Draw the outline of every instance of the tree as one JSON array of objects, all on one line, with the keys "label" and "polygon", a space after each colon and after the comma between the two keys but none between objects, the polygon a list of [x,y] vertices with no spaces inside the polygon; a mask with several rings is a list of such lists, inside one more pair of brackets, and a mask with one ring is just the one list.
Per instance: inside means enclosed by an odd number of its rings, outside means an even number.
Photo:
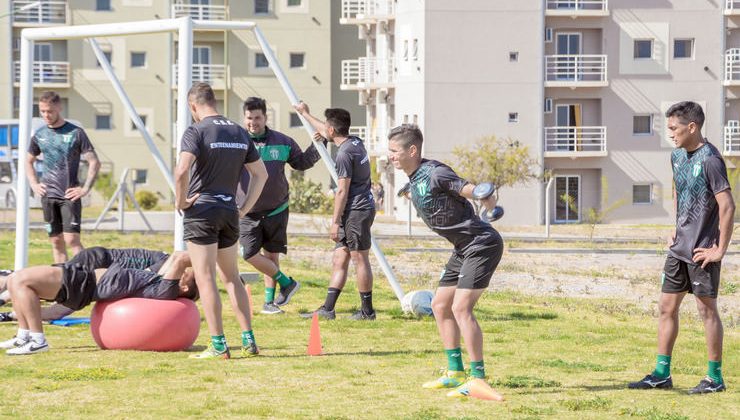
[{"label": "tree", "polygon": [[606,177],[602,175],[601,180],[601,201],[599,209],[593,208],[587,208],[584,217],[584,222],[589,225],[590,230],[589,233],[589,241],[592,241],[596,225],[604,222],[609,213],[625,204],[627,200],[625,198],[621,198],[613,203],[609,204],[608,185],[608,181]]},{"label": "tree", "polygon": [[528,147],[515,140],[509,138],[503,139],[492,136],[488,136],[480,139],[474,144],[470,146],[459,146],[454,148],[453,152],[457,159],[456,171],[463,178],[473,183],[491,182],[495,184],[498,189],[527,183],[532,180],[540,179],[539,166],[536,160],[530,156]]}]

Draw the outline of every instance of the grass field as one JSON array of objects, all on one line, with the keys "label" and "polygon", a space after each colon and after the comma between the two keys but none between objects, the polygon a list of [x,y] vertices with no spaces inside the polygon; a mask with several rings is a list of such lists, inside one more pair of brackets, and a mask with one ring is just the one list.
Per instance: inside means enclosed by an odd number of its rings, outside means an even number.
[{"label": "grass field", "polygon": [[[316,308],[322,302],[328,280],[329,240],[291,238],[292,243],[311,251],[312,258],[285,258],[284,270],[303,282],[303,287],[283,316],[256,315],[253,320],[256,337],[263,354],[257,358],[214,361],[188,361],[186,353],[161,353],[102,351],[95,346],[87,327],[45,327],[53,351],[29,357],[0,357],[0,417],[67,418],[93,417],[128,418],[198,417],[238,418],[402,418],[406,419],[573,418],[635,418],[664,419],[737,418],[740,404],[738,395],[740,340],[735,324],[725,326],[725,359],[723,370],[730,391],[718,395],[688,396],[684,393],[705,375],[706,361],[702,325],[693,317],[684,317],[674,357],[674,391],[628,391],[625,382],[641,379],[654,365],[656,321],[650,312],[620,299],[588,299],[525,295],[511,291],[484,294],[476,313],[484,330],[486,367],[491,383],[508,398],[503,404],[476,400],[449,401],[442,391],[422,390],[420,384],[435,377],[445,361],[433,319],[412,319],[402,314],[386,280],[378,273],[374,296],[379,314],[377,322],[356,323],[345,319],[360,301],[351,279],[338,302],[338,320],[320,323],[325,356],[311,357],[305,355],[310,323],[296,315],[300,310]],[[171,248],[171,236],[98,233],[83,236],[87,246]],[[410,264],[429,272],[428,279],[438,274],[445,256],[431,256],[425,253],[402,254],[407,242],[384,241],[391,264]],[[50,263],[49,246],[41,233],[33,232],[29,251],[31,265]],[[0,233],[0,269],[11,265],[13,251],[13,232]],[[232,346],[238,345],[239,332],[229,308],[225,305],[226,335]],[[0,323],[0,338],[12,337],[16,326]],[[204,327],[193,351],[201,351],[208,342]],[[252,286],[256,305],[261,303],[264,289],[258,284]],[[413,284],[403,283],[406,290],[428,285],[431,281],[416,279]]]}]

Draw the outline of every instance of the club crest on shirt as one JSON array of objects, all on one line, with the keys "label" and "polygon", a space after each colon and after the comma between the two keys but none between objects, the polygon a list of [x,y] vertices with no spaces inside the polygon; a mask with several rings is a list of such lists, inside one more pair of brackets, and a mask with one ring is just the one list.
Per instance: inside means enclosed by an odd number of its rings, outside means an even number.
[{"label": "club crest on shirt", "polygon": [[269,151],[271,158],[276,160],[279,158],[280,154],[280,152],[276,149],[272,149]]},{"label": "club crest on shirt", "polygon": [[424,183],[418,183],[416,186],[418,194],[421,196],[426,196],[428,189],[428,185]]},{"label": "club crest on shirt", "polygon": [[699,162],[695,163],[692,170],[692,174],[694,177],[698,177],[700,175],[701,171],[701,164],[702,163]]}]

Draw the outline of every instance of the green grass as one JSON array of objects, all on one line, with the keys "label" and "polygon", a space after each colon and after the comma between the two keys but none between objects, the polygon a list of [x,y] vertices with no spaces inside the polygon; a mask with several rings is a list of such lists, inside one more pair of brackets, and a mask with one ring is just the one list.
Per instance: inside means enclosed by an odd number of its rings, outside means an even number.
[{"label": "green grass", "polygon": [[[322,303],[327,284],[331,247],[328,240],[297,238],[296,242],[316,248],[310,259],[291,256],[283,261],[284,271],[302,281],[304,286],[283,316],[254,315],[254,332],[263,352],[261,357],[223,361],[192,361],[186,356],[208,344],[204,323],[195,348],[189,352],[161,353],[98,350],[85,326],[45,328],[53,350],[40,355],[12,358],[0,356],[0,417],[69,418],[93,417],[130,418],[180,417],[352,419],[367,418],[434,419],[546,418],[643,418],[661,420],[704,418],[733,418],[738,406],[740,337],[734,326],[725,326],[725,362],[723,369],[729,392],[694,398],[684,393],[704,376],[706,361],[702,324],[693,319],[684,319],[674,358],[674,391],[627,391],[625,383],[640,379],[653,368],[656,321],[650,312],[616,299],[612,300],[538,297],[508,292],[485,293],[476,311],[484,332],[485,361],[490,382],[508,399],[503,404],[476,400],[449,401],[442,391],[422,390],[420,384],[435,377],[445,361],[434,320],[404,315],[382,275],[377,273],[375,295],[378,322],[357,324],[344,319],[359,302],[352,278],[339,300],[337,321],[320,323],[325,356],[313,357],[305,355],[310,323],[296,316],[299,309],[313,309]],[[136,246],[169,249],[172,237],[164,235],[85,233],[84,244],[124,247]],[[31,264],[50,263],[48,242],[39,232],[32,232],[29,251]],[[13,232],[0,233],[0,269],[10,265],[13,251]],[[238,346],[239,331],[225,299],[224,315],[227,338],[232,346]],[[13,336],[15,325],[0,324],[0,339]],[[263,286],[252,284],[255,303],[261,303]],[[418,258],[418,264],[428,264],[423,252],[405,258]],[[386,240],[383,246],[400,248],[409,246]],[[441,267],[429,266],[428,271],[436,275]]]}]

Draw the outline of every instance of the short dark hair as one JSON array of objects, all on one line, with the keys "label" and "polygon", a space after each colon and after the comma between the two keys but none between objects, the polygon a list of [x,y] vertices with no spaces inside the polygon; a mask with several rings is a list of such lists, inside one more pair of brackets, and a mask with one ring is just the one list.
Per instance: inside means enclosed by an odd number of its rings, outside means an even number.
[{"label": "short dark hair", "polygon": [[324,113],[326,120],[326,124],[327,124],[334,128],[337,133],[341,136],[349,136],[349,129],[351,125],[351,117],[350,113],[346,110],[341,108],[327,108]]},{"label": "short dark hair", "polygon": [[215,107],[217,103],[213,90],[209,84],[202,82],[198,82],[192,86],[188,93],[188,100],[195,103],[199,105],[207,105]]},{"label": "short dark hair", "polygon": [[388,135],[388,141],[393,140],[398,142],[404,149],[408,149],[409,146],[414,144],[420,151],[423,143],[423,135],[417,124],[403,124],[396,127],[391,130]]},{"label": "short dark hair", "polygon": [[61,98],[57,92],[53,91],[44,91],[39,98],[39,103],[44,102],[44,103],[55,104],[61,104]]},{"label": "short dark hair", "polygon": [[265,100],[261,98],[257,97],[248,97],[243,104],[243,113],[250,111],[261,110],[265,115],[267,109]]},{"label": "short dark hair", "polygon": [[694,122],[701,129],[705,120],[705,115],[701,106],[695,102],[689,101],[683,101],[673,105],[666,111],[665,116],[668,118],[675,117],[683,124],[687,125],[691,122]]}]

